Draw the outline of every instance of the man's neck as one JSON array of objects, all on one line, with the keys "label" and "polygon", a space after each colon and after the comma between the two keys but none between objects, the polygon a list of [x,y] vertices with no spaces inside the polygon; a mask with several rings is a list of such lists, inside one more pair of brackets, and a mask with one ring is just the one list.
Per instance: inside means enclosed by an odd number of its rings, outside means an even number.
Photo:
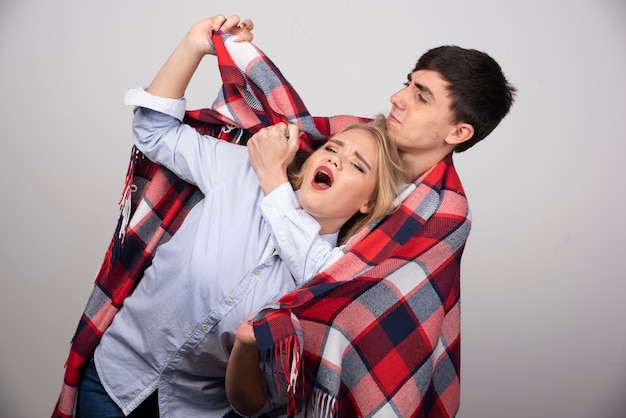
[{"label": "man's neck", "polygon": [[438,149],[438,152],[434,151],[426,153],[402,153],[401,157],[404,165],[408,170],[409,177],[411,181],[415,181],[423,174],[442,160],[449,154],[450,150],[446,150],[445,153]]}]

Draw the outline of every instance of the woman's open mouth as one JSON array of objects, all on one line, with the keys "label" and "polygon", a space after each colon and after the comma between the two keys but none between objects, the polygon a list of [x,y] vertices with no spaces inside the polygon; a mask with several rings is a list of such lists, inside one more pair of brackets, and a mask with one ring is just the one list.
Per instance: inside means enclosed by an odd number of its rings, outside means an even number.
[{"label": "woman's open mouth", "polygon": [[321,190],[325,190],[331,187],[334,180],[331,171],[325,167],[319,167],[316,171],[312,182],[314,187]]}]

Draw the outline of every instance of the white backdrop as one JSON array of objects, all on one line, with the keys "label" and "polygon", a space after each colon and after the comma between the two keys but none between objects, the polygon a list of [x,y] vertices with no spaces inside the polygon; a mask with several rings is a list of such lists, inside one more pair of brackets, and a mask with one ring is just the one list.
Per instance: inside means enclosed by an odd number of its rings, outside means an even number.
[{"label": "white backdrop", "polygon": [[[125,90],[148,82],[192,23],[216,13],[237,13],[256,20],[256,43],[271,56],[298,90],[314,115],[346,113],[368,116],[389,110],[389,96],[400,87],[418,56],[431,47],[451,43],[486,51],[499,61],[508,77],[520,90],[512,112],[486,141],[455,159],[474,213],[474,226],[465,252],[462,273],[463,318],[461,418],[519,417],[618,418],[626,414],[626,330],[622,296],[626,290],[623,251],[625,205],[622,194],[625,176],[626,4],[623,0],[440,1],[321,0],[305,3],[290,1],[176,1],[149,0],[92,2],[73,0],[0,0],[0,133],[2,140],[0,179],[2,203],[0,322],[0,417],[48,417],[58,396],[70,340],[113,231],[131,143],[130,130],[131,111],[122,104]],[[188,96],[190,107],[208,107],[216,91],[217,75],[213,62],[208,58],[191,84]]]}]

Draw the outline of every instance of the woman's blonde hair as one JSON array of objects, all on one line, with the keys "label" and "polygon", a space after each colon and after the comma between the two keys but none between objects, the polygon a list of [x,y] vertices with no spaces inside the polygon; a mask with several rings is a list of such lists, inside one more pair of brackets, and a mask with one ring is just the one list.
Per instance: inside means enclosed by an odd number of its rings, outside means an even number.
[{"label": "woman's blonde hair", "polygon": [[[398,188],[402,182],[406,180],[407,174],[403,167],[398,150],[394,141],[389,138],[386,133],[386,118],[382,115],[378,115],[373,121],[366,123],[356,123],[348,126],[338,133],[356,129],[363,130],[376,139],[378,152],[378,165],[377,180],[373,198],[373,209],[368,213],[357,212],[344,224],[340,230],[338,241],[340,245],[344,244],[361,229],[373,221],[390,213],[394,210],[393,205],[394,201],[398,195]],[[298,154],[288,171],[288,176],[294,190],[299,189],[302,183],[308,155]]]}]

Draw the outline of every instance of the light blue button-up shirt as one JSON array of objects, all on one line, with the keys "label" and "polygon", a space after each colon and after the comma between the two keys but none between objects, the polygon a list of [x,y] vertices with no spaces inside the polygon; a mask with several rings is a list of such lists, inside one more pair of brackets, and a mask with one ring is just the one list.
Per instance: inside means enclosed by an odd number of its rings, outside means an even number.
[{"label": "light blue button-up shirt", "polygon": [[[341,249],[336,247],[337,234],[320,236],[318,223],[300,207],[296,195],[287,182],[265,197],[262,192],[255,173],[249,162],[247,148],[199,135],[195,129],[181,123],[185,109],[185,99],[172,100],[152,96],[141,88],[127,92],[125,103],[136,106],[133,127],[136,146],[149,158],[165,166],[187,181],[198,186],[205,196],[190,212],[176,234],[156,250],[153,262],[134,291],[125,301],[95,351],[96,368],[107,393],[127,414],[158,388],[160,417],[222,417],[230,408],[225,395],[224,376],[236,329],[250,313],[256,312],[265,304],[298,287],[341,254]],[[265,259],[263,255],[273,230],[278,252]],[[266,409],[275,407],[270,400]]]}]

